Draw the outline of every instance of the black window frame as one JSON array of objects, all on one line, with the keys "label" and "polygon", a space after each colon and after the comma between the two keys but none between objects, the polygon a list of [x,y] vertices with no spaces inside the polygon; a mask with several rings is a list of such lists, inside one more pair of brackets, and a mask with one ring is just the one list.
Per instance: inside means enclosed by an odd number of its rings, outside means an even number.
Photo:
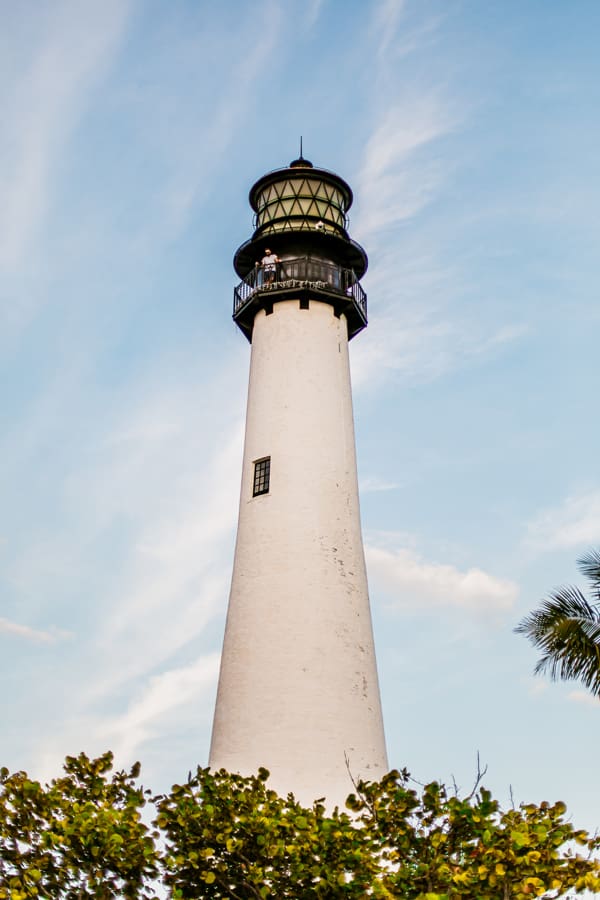
[{"label": "black window frame", "polygon": [[253,491],[252,496],[255,497],[269,493],[270,487],[270,479],[271,457],[267,456],[254,461],[253,482]]}]

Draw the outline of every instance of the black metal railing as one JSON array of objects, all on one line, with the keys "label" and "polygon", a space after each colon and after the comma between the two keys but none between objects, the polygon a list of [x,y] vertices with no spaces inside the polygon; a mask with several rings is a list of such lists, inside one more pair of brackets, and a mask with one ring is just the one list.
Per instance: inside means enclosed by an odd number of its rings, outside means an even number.
[{"label": "black metal railing", "polygon": [[353,270],[341,267],[309,256],[282,260],[281,262],[264,265],[256,265],[234,290],[234,317],[248,303],[256,292],[277,291],[309,288],[344,296],[353,301],[366,323],[367,313],[367,297]]}]

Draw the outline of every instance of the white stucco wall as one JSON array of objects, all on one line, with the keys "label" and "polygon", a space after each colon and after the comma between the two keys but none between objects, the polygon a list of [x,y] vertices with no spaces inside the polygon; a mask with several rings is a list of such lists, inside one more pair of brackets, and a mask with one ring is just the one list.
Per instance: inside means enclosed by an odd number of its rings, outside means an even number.
[{"label": "white stucco wall", "polygon": [[[352,788],[345,761],[347,755],[354,777],[379,778],[387,767],[360,523],[346,322],[336,318],[330,305],[311,300],[309,310],[300,310],[298,300],[275,303],[271,316],[261,310],[254,323],[238,533],[209,765],[248,774],[265,765],[271,772],[271,785],[282,794],[293,791],[304,803],[326,795],[329,804],[342,803]],[[252,498],[254,460],[271,456],[270,493]]]}]

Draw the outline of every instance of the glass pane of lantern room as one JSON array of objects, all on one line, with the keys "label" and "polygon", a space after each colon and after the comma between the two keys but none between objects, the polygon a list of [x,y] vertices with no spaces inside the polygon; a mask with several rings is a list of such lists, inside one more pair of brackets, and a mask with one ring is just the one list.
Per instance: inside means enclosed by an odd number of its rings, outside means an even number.
[{"label": "glass pane of lantern room", "polygon": [[297,179],[292,180],[287,180],[282,183],[280,193],[281,196],[286,198],[296,196],[299,192],[302,183],[303,182]]}]

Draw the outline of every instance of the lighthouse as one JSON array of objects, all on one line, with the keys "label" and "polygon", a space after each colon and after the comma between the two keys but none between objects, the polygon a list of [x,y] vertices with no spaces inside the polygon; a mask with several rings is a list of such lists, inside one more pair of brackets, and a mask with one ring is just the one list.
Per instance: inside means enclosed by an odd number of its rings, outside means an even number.
[{"label": "lighthouse", "polygon": [[270,785],[284,796],[291,791],[304,804],[325,796],[328,805],[343,805],[356,779],[376,780],[388,771],[360,519],[348,343],[367,326],[367,298],[360,281],[367,267],[367,253],[349,236],[347,214],[354,199],[349,185],[336,174],[314,166],[301,155],[288,166],[263,175],[251,188],[249,198],[254,214],[255,233],[235,253],[234,266],[241,281],[234,291],[233,319],[251,344],[251,353],[238,527],[209,761],[211,767],[249,775],[262,766],[271,771]]}]

